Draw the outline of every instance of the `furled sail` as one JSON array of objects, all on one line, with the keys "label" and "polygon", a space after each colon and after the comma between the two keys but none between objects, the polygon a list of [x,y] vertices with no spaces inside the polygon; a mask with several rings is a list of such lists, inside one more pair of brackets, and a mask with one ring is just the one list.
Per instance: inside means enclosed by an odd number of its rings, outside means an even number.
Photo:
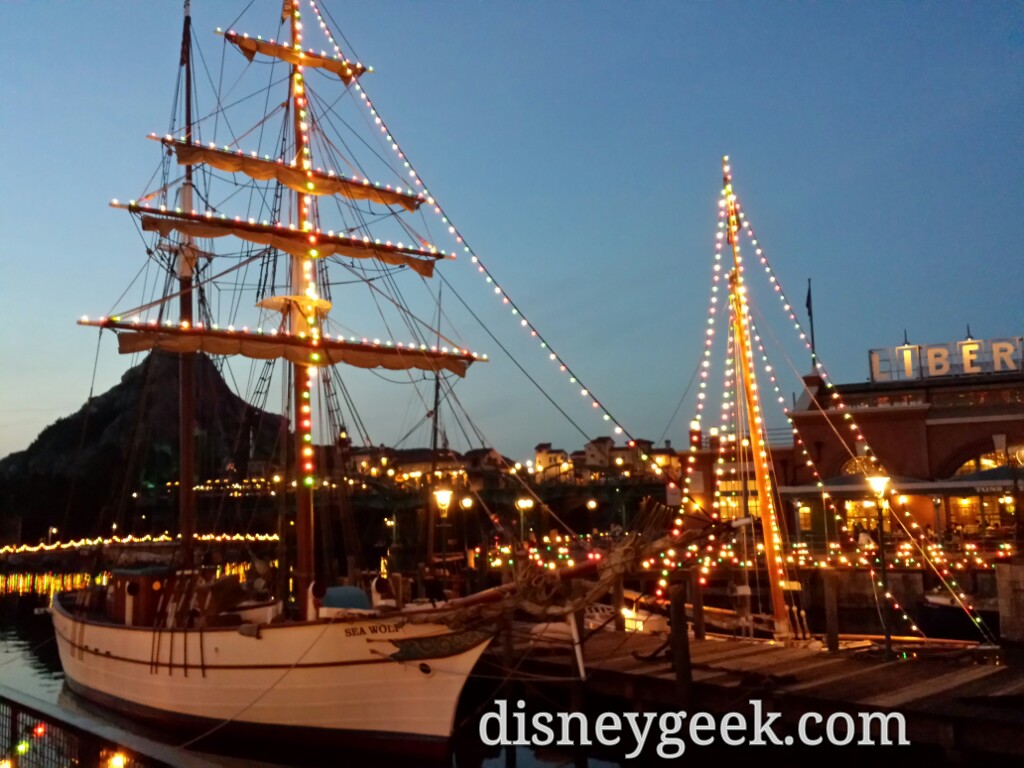
[{"label": "furled sail", "polygon": [[311,51],[305,51],[273,42],[252,38],[229,31],[225,35],[225,39],[239,48],[248,60],[252,61],[257,52],[295,65],[320,68],[337,75],[348,86],[368,70],[364,65],[336,57],[331,57]]},{"label": "furled sail", "polygon": [[425,201],[423,196],[405,193],[321,171],[304,170],[294,165],[194,143],[188,143],[183,140],[165,137],[162,143],[175,149],[179,165],[191,165],[204,164],[228,172],[241,172],[254,179],[262,181],[275,180],[302,194],[323,195],[338,194],[353,200],[367,200],[385,205],[400,205],[412,213]]},{"label": "furled sail", "polygon": [[199,238],[211,238],[234,236],[246,241],[279,249],[299,258],[321,258],[337,255],[359,258],[373,258],[390,265],[409,267],[424,277],[432,277],[436,260],[444,257],[443,253],[387,243],[379,243],[368,239],[342,236],[314,231],[306,232],[280,225],[263,224],[255,221],[163,210],[130,203],[126,209],[141,214],[141,226],[144,231],[158,232],[165,238],[173,231]]},{"label": "furled sail", "polygon": [[321,366],[342,363],[361,368],[383,368],[389,370],[449,371],[463,378],[471,362],[486,360],[486,357],[464,350],[443,348],[439,349],[413,345],[393,344],[291,335],[286,333],[258,333],[247,330],[230,330],[135,323],[108,318],[96,320],[80,320],[79,324],[118,330],[119,351],[124,355],[156,349],[177,353],[203,352],[215,355],[239,355],[256,359],[284,359],[300,365]]}]

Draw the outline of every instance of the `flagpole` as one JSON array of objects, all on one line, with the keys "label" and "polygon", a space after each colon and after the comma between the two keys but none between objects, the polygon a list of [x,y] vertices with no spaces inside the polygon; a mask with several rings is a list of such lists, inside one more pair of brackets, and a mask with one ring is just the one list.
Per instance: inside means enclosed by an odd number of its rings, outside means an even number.
[{"label": "flagpole", "polygon": [[810,341],[812,357],[812,366],[816,368],[817,361],[816,356],[816,351],[812,303],[811,278],[808,278],[808,285],[806,301],[806,307],[808,315],[810,332]]}]

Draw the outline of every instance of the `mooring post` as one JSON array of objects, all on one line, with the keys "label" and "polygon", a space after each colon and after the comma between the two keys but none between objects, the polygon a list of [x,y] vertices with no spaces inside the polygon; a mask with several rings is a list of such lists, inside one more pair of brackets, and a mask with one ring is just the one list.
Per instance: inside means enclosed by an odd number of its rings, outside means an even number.
[{"label": "mooring post", "polygon": [[578,605],[573,613],[574,615],[577,629],[580,635],[580,642],[586,639],[587,635],[586,629],[585,596],[587,592],[586,582],[582,579],[573,579],[571,586],[571,594],[574,601],[578,601]]},{"label": "mooring post", "polygon": [[614,613],[614,627],[616,631],[625,631],[625,618],[623,611],[625,606],[624,591],[624,579],[622,574],[617,575],[613,584],[612,599],[612,605]]},{"label": "mooring post", "polygon": [[514,664],[513,627],[513,614],[511,610],[507,610],[504,615],[502,625],[502,658],[506,669],[511,670]]},{"label": "mooring post", "polygon": [[839,636],[837,596],[839,575],[836,571],[830,569],[822,571],[824,592],[826,628],[826,640],[827,648],[830,653],[836,653],[839,649]]},{"label": "mooring post", "polygon": [[1000,624],[1000,643],[1005,663],[1018,669],[1024,667],[1024,560],[1019,555],[1006,562],[999,563],[996,568],[997,594]]},{"label": "mooring post", "polygon": [[674,585],[670,591],[670,640],[672,664],[675,675],[677,702],[681,708],[688,710],[692,696],[692,673],[686,612],[686,588],[682,585]]},{"label": "mooring post", "polygon": [[690,579],[689,583],[690,591],[690,602],[692,606],[694,638],[700,640],[705,639],[705,626],[702,585],[700,584],[701,574],[699,569],[693,568],[690,572]]}]

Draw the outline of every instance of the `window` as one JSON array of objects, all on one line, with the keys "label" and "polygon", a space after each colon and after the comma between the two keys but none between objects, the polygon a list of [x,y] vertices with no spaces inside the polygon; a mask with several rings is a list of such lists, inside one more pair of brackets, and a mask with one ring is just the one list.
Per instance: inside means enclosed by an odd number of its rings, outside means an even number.
[{"label": "window", "polygon": [[801,532],[810,532],[812,529],[812,511],[810,507],[804,504],[800,504],[797,509],[798,522],[799,528]]},{"label": "window", "polygon": [[[868,531],[877,530],[878,515],[876,503],[871,500],[863,501],[845,501],[846,526],[851,530],[859,523],[864,530]],[[885,531],[890,531],[889,515],[885,515],[884,527]]]},{"label": "window", "polygon": [[949,503],[949,513],[951,525],[960,525],[968,532],[974,532],[979,528],[981,508],[979,497],[951,497]]}]

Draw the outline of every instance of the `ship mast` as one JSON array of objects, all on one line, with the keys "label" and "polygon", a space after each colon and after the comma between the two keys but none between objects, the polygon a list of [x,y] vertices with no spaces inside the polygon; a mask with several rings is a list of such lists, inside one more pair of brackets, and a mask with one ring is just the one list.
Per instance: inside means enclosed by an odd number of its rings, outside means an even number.
[{"label": "ship mast", "polygon": [[[226,32],[224,37],[251,61],[257,53],[289,63],[289,102],[294,132],[293,156],[279,160],[193,142],[190,48],[191,26],[189,0],[185,0],[185,24],[181,60],[185,78],[186,136],[158,138],[186,168],[179,208],[140,202],[111,204],[138,215],[141,229],[167,238],[179,234],[177,273],[180,300],[180,323],[143,323],[119,315],[81,319],[78,323],[117,331],[119,351],[125,355],[158,349],[179,355],[181,385],[180,468],[181,531],[185,566],[192,565],[194,545],[194,354],[239,355],[257,359],[285,358],[289,363],[294,436],[292,481],[296,490],[296,560],[292,585],[298,598],[298,614],[309,619],[309,594],[315,576],[313,491],[317,487],[316,456],[312,432],[313,387],[319,366],[343,363],[354,367],[399,370],[449,371],[463,377],[471,363],[488,357],[461,348],[348,339],[321,332],[322,322],[332,303],[319,295],[317,259],[340,256],[405,267],[428,279],[445,253],[428,243],[394,244],[349,233],[320,232],[316,201],[318,194],[399,207],[412,214],[429,199],[423,192],[370,182],[364,178],[313,169],[310,143],[311,117],[303,71],[311,67],[336,76],[348,87],[368,69],[359,63],[302,49],[302,24],[296,0],[283,0],[282,21],[290,25],[287,44]],[[205,327],[193,322],[194,271],[198,253],[194,238],[215,238],[227,236],[273,248],[289,255],[287,295],[267,296],[257,306],[284,313],[284,328],[265,334],[262,329]],[[193,210],[193,165],[200,165],[262,181],[272,181],[293,190],[290,226]]]},{"label": "ship mast", "polygon": [[[296,547],[295,590],[301,620],[309,619],[309,590],[314,580],[313,493],[315,482],[314,450],[312,440],[312,406],[311,389],[317,370],[313,365],[292,362],[296,480]],[[290,285],[289,332],[294,335],[319,336],[316,308],[307,316],[299,303],[302,297],[315,300],[319,297],[313,260],[310,256],[300,258],[293,255],[291,259]],[[309,142],[309,117],[301,64],[292,63],[290,79],[295,142],[295,163],[311,175],[312,163]],[[312,231],[315,212],[314,196],[295,191],[295,210],[300,231]],[[302,39],[299,5],[292,0],[283,0],[282,19],[290,18],[291,46],[301,51]]]},{"label": "ship mast", "polygon": [[[179,526],[182,543],[181,550],[184,568],[193,566],[193,540],[195,528],[194,459],[194,386],[194,352],[182,352],[179,357]],[[179,321],[182,327],[191,327],[193,323],[193,299],[192,292],[195,251],[192,236],[186,233],[182,235],[178,251],[177,267],[179,287]],[[181,61],[184,72],[185,112],[185,140],[191,144],[193,129],[191,65],[191,29],[190,0],[185,0]],[[181,207],[189,213],[193,208],[193,168],[187,165],[181,195]]]},{"label": "ship mast", "polygon": [[767,443],[763,418],[759,403],[756,378],[753,369],[745,285],[742,278],[739,244],[739,218],[727,155],[723,160],[723,180],[728,218],[728,242],[732,248],[734,264],[729,274],[729,296],[734,337],[738,348],[740,378],[749,425],[752,457],[763,533],[775,635],[776,639],[784,639],[792,636],[792,632],[782,586],[785,577],[781,547],[781,536],[776,517],[773,489],[769,473]]}]

